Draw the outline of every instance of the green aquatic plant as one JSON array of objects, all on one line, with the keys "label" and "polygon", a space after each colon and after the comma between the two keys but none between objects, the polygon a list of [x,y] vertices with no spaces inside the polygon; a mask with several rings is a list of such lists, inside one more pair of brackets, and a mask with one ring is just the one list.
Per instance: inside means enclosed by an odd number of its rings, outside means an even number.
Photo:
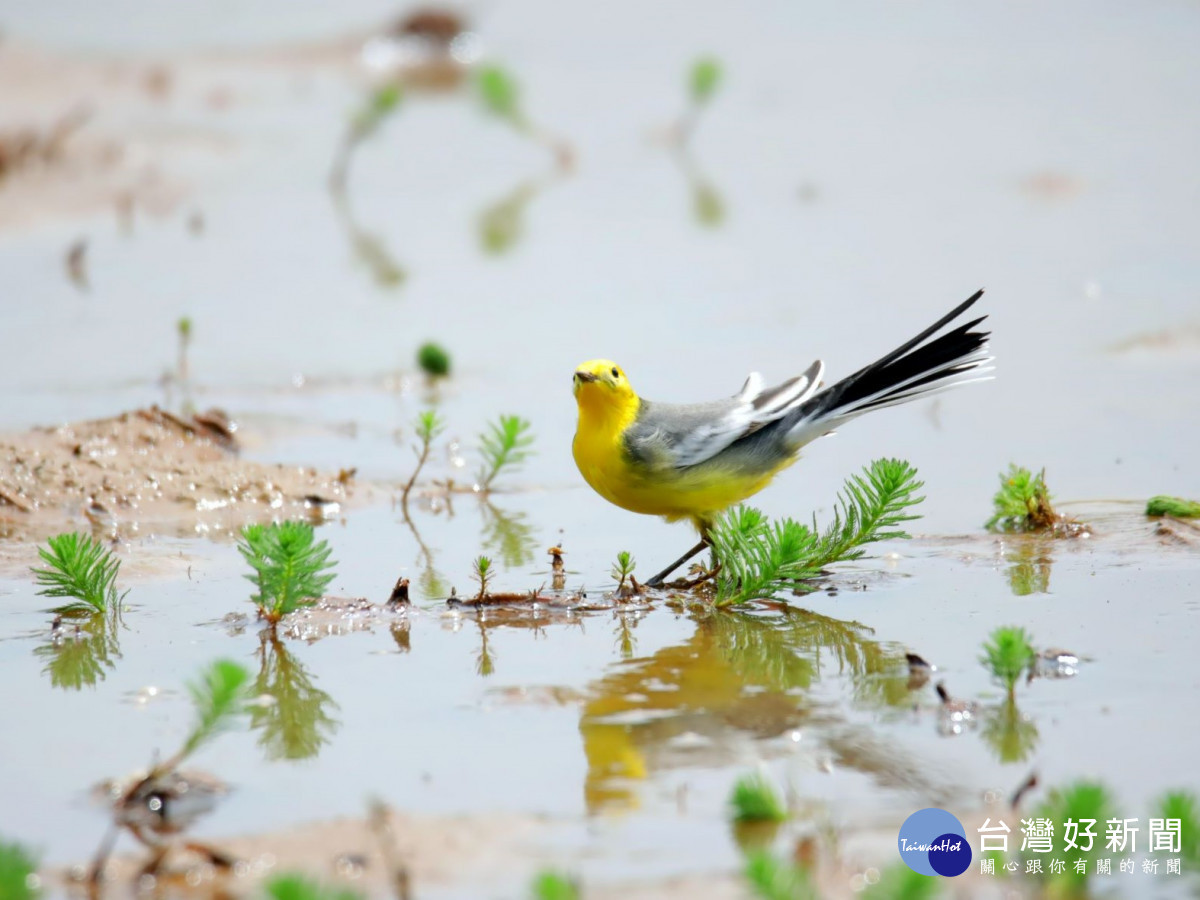
[{"label": "green aquatic plant", "polygon": [[1200,801],[1195,793],[1184,790],[1166,792],[1156,803],[1155,816],[1168,820],[1180,820],[1180,850],[1179,855],[1187,869],[1194,871],[1200,867]]},{"label": "green aquatic plant", "polygon": [[734,821],[739,823],[760,822],[781,822],[789,818],[785,804],[773,786],[762,772],[754,772],[738,779],[731,794],[730,805]]},{"label": "green aquatic plant", "polygon": [[372,134],[380,124],[398,109],[403,98],[403,90],[400,84],[393,82],[378,87],[371,91],[364,104],[355,115],[353,122],[355,129],[364,136]]},{"label": "green aquatic plant", "polygon": [[472,578],[479,583],[480,587],[477,595],[477,599],[482,602],[486,597],[492,576],[492,561],[488,557],[481,555],[474,559],[472,564],[473,568]]},{"label": "green aquatic plant", "polygon": [[[180,749],[172,756],[153,765],[145,775],[119,787],[111,797],[113,824],[93,860],[88,880],[93,889],[98,885],[119,829],[128,828],[144,845],[154,849],[154,856],[144,871],[151,875],[157,872],[170,846],[162,838],[180,834],[197,818],[211,808],[211,801],[219,790],[210,779],[179,772],[179,768],[190,755],[232,725],[236,717],[245,713],[248,699],[246,689],[249,674],[245,668],[230,660],[217,660],[202,670],[199,679],[186,685],[193,704],[194,722]],[[206,856],[216,864],[228,865],[224,855],[195,842],[188,842],[189,849]],[[190,795],[187,802],[177,800],[185,794]]]},{"label": "green aquatic plant", "polygon": [[[713,57],[703,57],[695,60],[690,66],[686,74],[687,94],[688,106],[670,134],[675,150],[681,154],[682,160],[690,166],[687,156],[687,149],[702,112],[714,98],[724,77],[724,72],[720,61]],[[689,180],[696,181],[695,173],[689,173]]]},{"label": "green aquatic plant", "polygon": [[7,900],[35,900],[41,893],[39,880],[36,872],[38,863],[34,854],[18,843],[0,840],[0,898]]},{"label": "green aquatic plant", "polygon": [[295,873],[283,873],[272,878],[265,884],[265,895],[273,900],[362,900],[363,895],[358,892],[344,888],[330,888],[306,876]]},{"label": "green aquatic plant", "polygon": [[747,855],[743,870],[743,874],[755,896],[764,900],[814,900],[819,896],[806,871],[795,864],[780,859],[764,849],[759,849]]},{"label": "green aquatic plant", "polygon": [[269,525],[249,524],[242,529],[238,549],[254,572],[244,577],[256,585],[257,591],[252,599],[258,607],[260,616],[273,625],[286,615],[299,608],[311,605],[319,599],[334,576],[330,549],[325,541],[316,541],[313,527],[307,523],[288,521]]},{"label": "green aquatic plant", "polygon": [[722,197],[711,182],[695,172],[689,172],[689,183],[692,194],[692,205],[693,215],[697,222],[706,227],[714,228],[722,224],[725,218],[725,206]]},{"label": "green aquatic plant", "polygon": [[723,71],[720,61],[712,57],[703,57],[693,62],[688,74],[688,80],[689,92],[692,103],[698,106],[708,103],[715,94],[723,76]]},{"label": "green aquatic plant", "polygon": [[525,214],[529,205],[543,187],[539,181],[527,181],[519,184],[516,188],[485,208],[479,215],[478,228],[481,248],[492,255],[501,255],[514,247],[525,231]]},{"label": "green aquatic plant", "polygon": [[687,73],[688,105],[679,119],[668,132],[668,140],[674,159],[686,178],[692,201],[692,214],[697,223],[706,228],[717,228],[726,218],[725,203],[720,193],[710,179],[706,177],[691,155],[690,143],[703,111],[715,96],[723,78],[723,70],[719,61],[711,56],[694,60]]},{"label": "green aquatic plant", "polygon": [[578,884],[575,880],[564,874],[553,870],[543,870],[535,875],[530,888],[530,893],[533,900],[579,900],[581,895]]},{"label": "green aquatic plant", "polygon": [[1012,698],[1017,680],[1033,665],[1036,659],[1036,652],[1032,645],[1030,635],[1021,627],[1010,626],[998,628],[992,631],[983,647],[983,653],[979,659],[990,671],[994,679],[1006,688],[1008,695]]},{"label": "green aquatic plant", "polygon": [[1200,517],[1200,502],[1191,501],[1181,498],[1164,495],[1157,495],[1147,501],[1146,516],[1171,516],[1177,518],[1193,518]]},{"label": "green aquatic plant", "polygon": [[[1033,812],[1034,818],[1047,819],[1057,828],[1065,828],[1068,821],[1078,822],[1077,833],[1055,835],[1054,855],[1064,861],[1065,867],[1061,872],[1045,871],[1041,877],[1048,889],[1046,893],[1050,896],[1078,897],[1087,895],[1088,872],[1095,872],[1094,858],[1108,856],[1104,840],[1105,823],[1116,815],[1116,803],[1109,789],[1100,782],[1078,781],[1063,787],[1050,790],[1046,801]],[[1076,869],[1076,861],[1085,861],[1082,873]],[[1095,836],[1090,841],[1083,836],[1090,829]],[[1085,824],[1090,819],[1092,826]]]},{"label": "green aquatic plant", "polygon": [[484,462],[478,478],[480,489],[485,492],[491,489],[492,482],[502,471],[518,468],[531,454],[528,448],[532,445],[534,438],[530,432],[531,426],[529,422],[515,415],[501,415],[497,421],[489,425],[489,430],[480,435],[480,446]]},{"label": "green aquatic plant", "polygon": [[183,316],[177,321],[177,332],[179,340],[177,364],[177,377],[181,383],[188,381],[189,376],[188,353],[192,337],[193,323],[191,317]]},{"label": "green aquatic plant", "polygon": [[357,146],[375,134],[381,125],[399,109],[404,95],[400,84],[394,82],[373,88],[351,118],[330,174],[330,186],[335,194],[344,193],[347,180],[350,161]]},{"label": "green aquatic plant", "polygon": [[445,423],[439,415],[436,410],[431,409],[420,412],[413,425],[418,443],[413,449],[417,457],[417,465],[402,490],[401,503],[406,519],[408,497],[428,459],[433,441],[445,430]]},{"label": "green aquatic plant", "polygon": [[505,69],[497,65],[488,65],[480,68],[476,76],[477,90],[485,108],[491,113],[522,130],[528,128],[528,122],[520,107],[520,90],[514,77]]},{"label": "green aquatic plant", "polygon": [[501,66],[493,64],[478,68],[475,78],[475,87],[484,110],[509,124],[520,133],[543,145],[554,154],[559,171],[568,171],[573,165],[574,151],[567,143],[549,133],[534,123],[526,113],[521,101],[521,92],[516,78],[507,70]]},{"label": "green aquatic plant", "polygon": [[175,764],[167,768],[172,768],[232,725],[235,718],[245,712],[246,692],[245,687],[250,675],[244,667],[229,660],[217,660],[201,673],[200,678],[188,684],[187,689],[192,702],[195,716],[194,724],[177,756]]},{"label": "green aquatic plant", "polygon": [[39,595],[57,598],[71,598],[73,602],[56,607],[55,612],[73,615],[110,612],[116,614],[127,591],[118,596],[115,585],[121,563],[112,552],[88,535],[77,532],[56,535],[48,539],[48,548],[38,548],[38,554],[48,568],[32,570],[40,587]]},{"label": "green aquatic plant", "polygon": [[439,378],[448,376],[451,371],[451,359],[447,350],[439,344],[434,342],[426,342],[419,347],[417,354],[417,362],[422,371],[432,378]]},{"label": "green aquatic plant", "polygon": [[882,870],[876,883],[867,885],[859,896],[864,900],[929,900],[941,892],[942,879],[923,875],[911,869],[903,863],[895,863]]},{"label": "green aquatic plant", "polygon": [[617,555],[616,560],[612,568],[611,574],[618,582],[616,591],[619,595],[625,587],[626,583],[632,576],[636,567],[636,562],[632,554],[627,551],[620,551]]},{"label": "green aquatic plant", "polygon": [[709,535],[718,567],[716,574],[717,604],[721,606],[740,603],[780,591],[802,589],[830,564],[862,558],[865,544],[909,536],[897,526],[920,517],[907,511],[924,499],[915,493],[923,486],[911,465],[901,460],[879,459],[863,470],[863,474],[849,477],[839,495],[832,523],[821,533],[814,521],[811,529],[788,518],[772,524],[757,508],[741,505],[721,515]]},{"label": "green aquatic plant", "polygon": [[345,218],[346,228],[355,257],[367,268],[377,285],[386,289],[397,288],[408,279],[408,272],[397,260],[380,236],[360,228],[347,213]]},{"label": "green aquatic plant", "polygon": [[984,524],[988,530],[1010,532],[1040,531],[1053,529],[1066,520],[1053,508],[1051,495],[1046,485],[1044,469],[1035,475],[1028,469],[1011,464],[1007,473],[1000,475],[1000,488],[993,498],[994,515]]}]

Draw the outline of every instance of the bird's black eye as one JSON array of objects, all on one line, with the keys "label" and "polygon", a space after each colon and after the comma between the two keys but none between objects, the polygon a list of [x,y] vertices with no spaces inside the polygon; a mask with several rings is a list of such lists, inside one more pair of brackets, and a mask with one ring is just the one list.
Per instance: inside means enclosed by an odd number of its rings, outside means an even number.
[{"label": "bird's black eye", "polygon": [[616,367],[612,367],[611,373],[614,379],[619,379],[620,375],[619,371]]}]

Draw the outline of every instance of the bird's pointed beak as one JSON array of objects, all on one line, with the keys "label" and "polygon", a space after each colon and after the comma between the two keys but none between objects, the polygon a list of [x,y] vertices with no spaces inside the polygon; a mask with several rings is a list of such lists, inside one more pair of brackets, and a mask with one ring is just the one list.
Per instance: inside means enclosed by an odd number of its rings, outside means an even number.
[{"label": "bird's pointed beak", "polygon": [[599,377],[593,373],[581,370],[577,370],[574,374],[575,379],[581,383],[594,382],[599,380]]}]

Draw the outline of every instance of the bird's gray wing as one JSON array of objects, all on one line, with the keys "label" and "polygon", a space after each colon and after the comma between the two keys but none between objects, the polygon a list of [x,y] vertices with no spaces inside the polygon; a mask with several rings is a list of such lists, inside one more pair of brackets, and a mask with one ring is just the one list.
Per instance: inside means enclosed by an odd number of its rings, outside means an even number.
[{"label": "bird's gray wing", "polygon": [[651,465],[684,468],[710,460],[734,443],[783,417],[814,394],[820,386],[823,364],[817,360],[803,374],[766,389],[759,373],[751,373],[740,391],[728,399],[702,404],[677,405],[645,402],[626,438],[627,447],[634,457]]}]

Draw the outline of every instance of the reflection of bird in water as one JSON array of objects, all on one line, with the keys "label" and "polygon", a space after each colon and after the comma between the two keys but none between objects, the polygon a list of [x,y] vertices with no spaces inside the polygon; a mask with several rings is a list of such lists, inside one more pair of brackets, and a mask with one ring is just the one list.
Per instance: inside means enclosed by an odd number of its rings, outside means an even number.
[{"label": "reflection of bird in water", "polygon": [[588,688],[579,726],[588,768],[583,791],[588,811],[635,809],[641,800],[639,782],[676,767],[740,765],[752,744],[756,755],[762,751],[757,741],[772,741],[803,728],[813,736],[794,746],[795,738],[788,742],[789,753],[801,752],[814,766],[823,764],[819,757],[831,756],[837,766],[863,772],[884,785],[922,786],[936,797],[942,788],[915,761],[812,701],[809,690],[829,672],[818,661],[831,655],[840,661],[835,678],[850,673],[859,681],[892,665],[863,626],[798,611],[778,618],[754,614],[725,613],[700,618],[687,640],[632,659],[611,668]]}]

